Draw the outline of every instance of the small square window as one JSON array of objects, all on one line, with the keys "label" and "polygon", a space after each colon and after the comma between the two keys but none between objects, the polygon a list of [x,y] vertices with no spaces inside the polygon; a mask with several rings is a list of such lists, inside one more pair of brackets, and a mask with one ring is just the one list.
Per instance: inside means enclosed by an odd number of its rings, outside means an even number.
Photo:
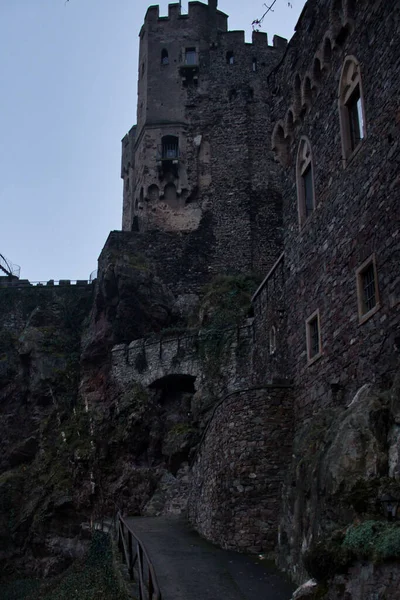
[{"label": "small square window", "polygon": [[321,340],[320,321],[319,312],[317,309],[306,321],[306,331],[307,353],[307,358],[309,363],[312,362],[321,356]]},{"label": "small square window", "polygon": [[185,53],[185,64],[188,65],[197,65],[197,55],[196,48],[186,48]]},{"label": "small square window", "polygon": [[360,322],[363,322],[375,313],[379,306],[379,299],[376,264],[374,255],[372,256],[359,267],[356,272],[357,282],[358,306]]}]

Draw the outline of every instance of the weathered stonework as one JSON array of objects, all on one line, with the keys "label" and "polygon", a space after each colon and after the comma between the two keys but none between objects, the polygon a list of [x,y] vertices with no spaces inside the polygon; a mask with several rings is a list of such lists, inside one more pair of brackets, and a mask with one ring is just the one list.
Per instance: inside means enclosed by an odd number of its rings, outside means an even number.
[{"label": "weathered stonework", "polygon": [[280,504],[280,490],[291,455],[292,417],[292,400],[290,386],[270,386],[262,388],[250,388],[235,392],[220,401],[216,407],[208,427],[204,433],[202,442],[192,468],[193,474],[189,504],[189,518],[201,534],[225,548],[250,552],[273,551],[276,544],[276,518]]}]

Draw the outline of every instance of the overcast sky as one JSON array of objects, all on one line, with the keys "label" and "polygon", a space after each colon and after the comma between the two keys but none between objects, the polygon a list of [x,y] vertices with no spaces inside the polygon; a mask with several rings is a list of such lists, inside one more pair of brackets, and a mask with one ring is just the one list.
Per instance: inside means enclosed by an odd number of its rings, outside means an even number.
[{"label": "overcast sky", "polygon": [[[110,230],[121,228],[122,186],[120,175],[120,140],[135,122],[138,36],[145,12],[149,4],[148,0],[11,0],[0,0],[0,253],[21,266],[21,277],[34,281],[53,279],[86,279],[97,266],[97,258]],[[299,0],[277,0],[274,11],[265,20],[263,29],[268,32],[271,44],[274,33],[290,38],[305,1]],[[252,20],[262,15],[264,8],[260,0],[219,0],[219,8],[230,15],[229,29],[245,29],[249,41]],[[161,14],[167,14],[167,1],[160,3]]]}]

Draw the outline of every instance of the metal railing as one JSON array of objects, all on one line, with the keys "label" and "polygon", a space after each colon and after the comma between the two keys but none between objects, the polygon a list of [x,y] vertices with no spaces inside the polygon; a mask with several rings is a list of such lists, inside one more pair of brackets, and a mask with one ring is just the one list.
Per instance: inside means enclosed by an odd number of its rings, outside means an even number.
[{"label": "metal railing", "polygon": [[15,265],[9,260],[1,254],[0,255],[0,271],[2,271],[7,275],[11,277],[15,277],[19,278],[20,274],[20,266],[16,265]]},{"label": "metal railing", "polygon": [[158,146],[157,151],[157,160],[166,161],[180,161],[181,157],[179,148],[178,143],[165,143],[161,145],[163,146]]},{"label": "metal railing", "polygon": [[120,511],[117,516],[117,536],[118,546],[123,555],[123,559],[127,566],[130,579],[134,582],[136,576],[139,589],[139,600],[161,600],[161,594],[153,565],[143,544],[123,518]]}]

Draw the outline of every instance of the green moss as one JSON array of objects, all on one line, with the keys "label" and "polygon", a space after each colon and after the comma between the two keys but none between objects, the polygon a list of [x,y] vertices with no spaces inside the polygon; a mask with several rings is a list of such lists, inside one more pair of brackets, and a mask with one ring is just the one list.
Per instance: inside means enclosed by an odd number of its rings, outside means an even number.
[{"label": "green moss", "polygon": [[308,573],[318,581],[326,581],[339,573],[346,572],[349,566],[357,560],[367,560],[377,563],[400,558],[400,523],[377,520],[367,520],[362,523],[351,525],[345,533],[341,531],[335,532],[329,537],[314,544],[303,556],[303,562]]},{"label": "green moss", "polygon": [[400,524],[382,521],[369,520],[359,524],[351,526],[347,531],[342,545],[343,549],[347,549],[354,553],[358,558],[364,558],[379,562],[390,559],[400,558]]},{"label": "green moss", "polygon": [[252,295],[257,288],[259,281],[254,275],[240,275],[236,276],[219,276],[204,288],[202,299],[199,310],[200,322],[196,325],[200,326],[199,342],[198,351],[207,377],[212,380],[218,379],[221,375],[223,365],[227,357],[232,342],[236,334],[235,330],[249,313]]}]

